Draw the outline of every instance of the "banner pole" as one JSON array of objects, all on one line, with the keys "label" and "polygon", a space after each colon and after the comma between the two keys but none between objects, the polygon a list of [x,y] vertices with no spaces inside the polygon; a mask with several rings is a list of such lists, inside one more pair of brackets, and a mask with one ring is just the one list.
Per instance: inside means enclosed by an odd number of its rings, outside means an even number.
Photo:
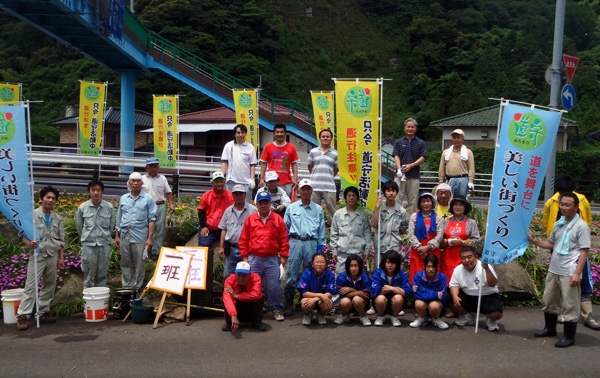
[{"label": "banner pole", "polygon": [[[177,130],[176,134],[177,138],[177,161],[176,159],[177,167],[177,172],[178,182],[181,182],[179,181],[180,169],[180,158],[181,160],[180,151],[180,133],[179,114],[180,116],[179,109],[179,95],[176,95],[177,103],[177,115],[176,113],[177,121]],[[180,186],[178,183],[177,188],[177,202],[179,205],[180,201]]]},{"label": "banner pole", "polygon": [[104,104],[103,110],[102,127],[102,137],[100,147],[100,156],[98,168],[98,180],[100,180],[101,173],[102,159],[103,151],[105,143],[106,121],[105,119],[106,115],[106,111],[108,92],[108,82],[104,82],[105,87]]},{"label": "banner pole", "polygon": [[[381,158],[382,142],[383,110],[382,103],[383,105],[383,78],[377,80],[380,87],[379,110],[379,151],[378,155],[379,165],[379,177],[377,194],[381,197],[382,175],[382,160]],[[379,267],[380,261],[381,239],[381,207],[378,213],[378,236],[378,243],[376,263],[376,267]],[[386,206],[388,205],[382,204]]]},{"label": "banner pole", "polygon": [[476,318],[475,331],[476,335],[478,333],[478,329],[480,312],[481,301],[483,281],[485,273],[485,269],[482,268],[482,275],[479,286],[478,302],[477,307]]}]

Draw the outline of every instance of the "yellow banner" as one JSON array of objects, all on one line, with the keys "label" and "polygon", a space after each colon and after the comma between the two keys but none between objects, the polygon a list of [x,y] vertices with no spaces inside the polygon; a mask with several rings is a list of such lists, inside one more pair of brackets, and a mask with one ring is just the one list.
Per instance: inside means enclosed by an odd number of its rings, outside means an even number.
[{"label": "yellow banner", "polygon": [[338,141],[337,146],[340,175],[343,188],[350,186],[358,186],[360,205],[369,209],[374,209],[376,201],[379,178],[379,156],[378,158],[380,127],[379,116],[380,100],[380,82],[370,81],[358,82],[354,81],[337,81],[335,87],[336,99],[337,137]]},{"label": "yellow banner", "polygon": [[[333,109],[334,101],[334,92],[311,92],[316,132],[317,139],[321,130],[328,128],[331,130],[334,135],[334,107]],[[335,146],[334,139],[332,138],[331,146]]]},{"label": "yellow banner", "polygon": [[245,125],[248,129],[246,138],[247,142],[253,145],[258,150],[259,133],[258,118],[258,102],[257,104],[258,92],[254,89],[244,89],[242,90],[233,90],[233,94],[236,114],[236,123]]},{"label": "yellow banner", "polygon": [[106,92],[107,87],[106,83],[98,83],[82,81],[80,87],[79,124],[79,142],[81,154],[94,155],[99,155],[102,143]]},{"label": "yellow banner", "polygon": [[0,83],[0,106],[14,105],[18,105],[20,102],[21,84],[16,84]]},{"label": "yellow banner", "polygon": [[178,136],[178,96],[162,96],[154,95],[153,100],[153,117],[154,139],[154,156],[159,159],[159,167],[172,168],[177,166]]}]

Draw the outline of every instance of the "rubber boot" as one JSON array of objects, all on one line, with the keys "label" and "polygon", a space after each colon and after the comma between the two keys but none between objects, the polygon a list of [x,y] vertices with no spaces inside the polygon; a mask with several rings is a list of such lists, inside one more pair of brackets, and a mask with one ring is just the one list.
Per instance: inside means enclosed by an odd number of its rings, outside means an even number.
[{"label": "rubber boot", "polygon": [[557,342],[555,344],[556,347],[561,348],[568,347],[574,344],[574,339],[577,327],[577,322],[565,322],[564,325],[564,334],[562,338]]},{"label": "rubber boot", "polygon": [[557,324],[558,316],[559,315],[555,314],[544,313],[545,322],[545,326],[543,330],[540,331],[536,331],[534,334],[535,337],[547,337],[556,336],[557,334],[556,326]]},{"label": "rubber boot", "polygon": [[594,330],[600,330],[600,322],[599,324],[597,320],[595,320],[592,314],[592,303],[589,301],[585,301],[580,303],[581,312],[584,322],[583,321],[584,326],[585,326]]},{"label": "rubber boot", "polygon": [[287,317],[292,315],[294,311],[295,288],[285,288],[285,299],[286,303],[284,312],[284,316]]}]

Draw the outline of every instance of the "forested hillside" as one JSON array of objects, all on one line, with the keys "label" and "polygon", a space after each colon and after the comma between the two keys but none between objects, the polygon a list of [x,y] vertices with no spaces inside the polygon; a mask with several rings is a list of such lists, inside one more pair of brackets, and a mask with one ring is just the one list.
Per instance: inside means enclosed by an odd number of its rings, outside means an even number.
[{"label": "forested hillside", "polygon": [[[383,77],[391,80],[384,83],[384,133],[399,135],[401,119],[413,115],[424,127],[431,121],[493,104],[488,97],[501,97],[544,105],[548,105],[550,88],[544,78],[544,72],[551,63],[555,4],[554,0],[449,0],[445,1],[343,0],[324,1],[290,0],[219,1],[213,0],[136,0],[135,13],[147,27],[252,85],[258,85],[260,74],[265,93],[276,98],[288,98],[309,105],[309,90],[333,90],[332,78],[360,77],[365,78]],[[0,68],[0,81],[25,82],[24,92],[27,99],[45,101],[32,107],[35,143],[58,143],[57,132],[44,125],[48,120],[63,116],[66,105],[78,102],[78,79],[109,80],[109,105],[119,105],[119,77],[4,13],[0,13],[0,45],[4,58]],[[584,134],[600,128],[598,101],[600,97],[600,0],[567,1],[564,52],[581,58],[573,83],[577,93],[577,105],[566,117],[578,121]],[[137,107],[150,112],[152,93],[182,93],[181,113],[199,110],[216,105],[169,77],[149,73],[138,80]],[[422,136],[433,140],[440,132],[421,127]]]}]

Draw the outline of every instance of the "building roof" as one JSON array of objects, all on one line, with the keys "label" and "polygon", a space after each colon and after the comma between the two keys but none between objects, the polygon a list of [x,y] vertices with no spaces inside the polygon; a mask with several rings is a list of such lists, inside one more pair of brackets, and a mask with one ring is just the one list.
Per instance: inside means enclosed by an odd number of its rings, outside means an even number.
[{"label": "building roof", "polygon": [[[441,128],[448,127],[453,128],[457,127],[482,126],[497,127],[498,123],[500,104],[499,104],[454,116],[431,122],[430,126]],[[561,120],[560,126],[565,127],[577,127],[580,125],[575,121],[562,117]]]},{"label": "building roof", "polygon": [[179,115],[179,123],[194,123],[205,122],[210,121],[211,123],[228,122],[226,123],[236,122],[236,116],[234,111],[228,108],[224,107],[220,107],[218,108],[210,109]]},{"label": "building roof", "polygon": [[[135,110],[135,116],[134,123],[136,127],[153,127],[153,118],[152,114],[139,110]],[[105,112],[105,124],[121,124],[121,107],[109,107]],[[78,120],[78,114],[73,116],[56,119],[49,122],[49,125],[54,126],[77,124]]]}]

